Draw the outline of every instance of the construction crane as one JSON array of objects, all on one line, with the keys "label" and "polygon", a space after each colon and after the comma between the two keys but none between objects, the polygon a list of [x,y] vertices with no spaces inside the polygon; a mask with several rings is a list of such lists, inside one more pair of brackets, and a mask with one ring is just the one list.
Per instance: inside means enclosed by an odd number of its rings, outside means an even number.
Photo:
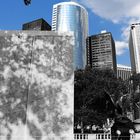
[{"label": "construction crane", "polygon": [[24,0],[24,4],[28,6],[30,3],[31,5],[31,0]]}]

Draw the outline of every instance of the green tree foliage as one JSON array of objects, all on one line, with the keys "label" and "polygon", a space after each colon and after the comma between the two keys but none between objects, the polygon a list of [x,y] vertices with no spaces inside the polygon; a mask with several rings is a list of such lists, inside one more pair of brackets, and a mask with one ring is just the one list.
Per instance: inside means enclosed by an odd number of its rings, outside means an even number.
[{"label": "green tree foliage", "polygon": [[138,110],[140,107],[140,73],[136,74],[134,74],[130,77],[130,81],[131,85],[130,83],[131,95],[131,101],[130,99],[131,103],[131,107],[133,111],[134,109],[134,119],[140,118],[139,117]]},{"label": "green tree foliage", "polygon": [[88,67],[84,70],[79,70],[75,71],[74,90],[74,97],[75,117],[75,123],[78,123],[82,121],[84,124],[88,124],[88,123],[92,124],[101,125],[105,122],[108,117],[112,118],[114,117],[115,105],[122,95],[124,95],[128,93],[128,87],[126,83],[120,79],[117,79],[115,73],[114,75],[113,71],[108,69],[104,70],[94,69],[94,70]]},{"label": "green tree foliage", "polygon": [[130,77],[130,81],[132,81],[133,85],[133,90],[135,91],[139,88],[140,90],[140,73],[136,74],[134,74]]},{"label": "green tree foliage", "polygon": [[129,84],[130,82],[129,87],[131,91],[131,101],[132,103],[136,103],[140,101],[140,73],[136,74],[134,74],[130,77],[129,82]]}]

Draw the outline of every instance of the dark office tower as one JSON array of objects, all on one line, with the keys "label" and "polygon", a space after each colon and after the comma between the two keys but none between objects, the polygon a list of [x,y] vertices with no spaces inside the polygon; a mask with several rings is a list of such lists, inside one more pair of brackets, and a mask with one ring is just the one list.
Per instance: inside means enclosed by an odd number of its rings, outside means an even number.
[{"label": "dark office tower", "polygon": [[91,66],[93,68],[110,69],[113,69],[114,72],[116,72],[116,57],[115,44],[111,33],[109,32],[102,32],[102,33],[95,35],[89,36],[86,41],[87,57],[87,65]]},{"label": "dark office tower", "polygon": [[44,30],[50,31],[51,29],[51,27],[44,19],[40,18],[42,19],[38,19],[24,24],[23,23],[22,30],[43,30],[46,31]]}]

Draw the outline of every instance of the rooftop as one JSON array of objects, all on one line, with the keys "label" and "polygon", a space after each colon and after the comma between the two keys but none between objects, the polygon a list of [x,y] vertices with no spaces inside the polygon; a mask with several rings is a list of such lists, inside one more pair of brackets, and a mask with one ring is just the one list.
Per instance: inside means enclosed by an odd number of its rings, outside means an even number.
[{"label": "rooftop", "polygon": [[85,10],[86,10],[83,6],[78,3],[71,1],[67,2],[62,2],[54,5],[54,6],[63,5],[73,5],[78,6],[84,9]]},{"label": "rooftop", "polygon": [[117,64],[117,67],[122,68],[132,69],[130,68],[132,67],[124,65],[120,64]]}]

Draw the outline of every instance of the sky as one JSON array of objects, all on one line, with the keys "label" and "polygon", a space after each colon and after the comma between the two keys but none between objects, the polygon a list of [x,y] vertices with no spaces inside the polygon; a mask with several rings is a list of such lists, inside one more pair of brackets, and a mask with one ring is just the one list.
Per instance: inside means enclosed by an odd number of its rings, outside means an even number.
[{"label": "sky", "polygon": [[[120,64],[130,66],[130,60],[128,42],[129,38],[129,34],[130,24],[140,22],[140,1],[138,0],[72,0],[79,3],[85,7],[87,9],[88,13],[89,31],[89,35],[99,34],[102,30],[105,30],[112,33],[113,39],[114,37],[115,42],[117,57],[117,63]],[[25,6],[23,0],[3,0],[0,4],[0,30],[21,30],[22,28],[22,24],[25,23],[41,18],[44,18],[51,26],[53,4],[60,3],[58,2],[71,1],[69,0],[32,0],[30,5],[29,6]]]}]

